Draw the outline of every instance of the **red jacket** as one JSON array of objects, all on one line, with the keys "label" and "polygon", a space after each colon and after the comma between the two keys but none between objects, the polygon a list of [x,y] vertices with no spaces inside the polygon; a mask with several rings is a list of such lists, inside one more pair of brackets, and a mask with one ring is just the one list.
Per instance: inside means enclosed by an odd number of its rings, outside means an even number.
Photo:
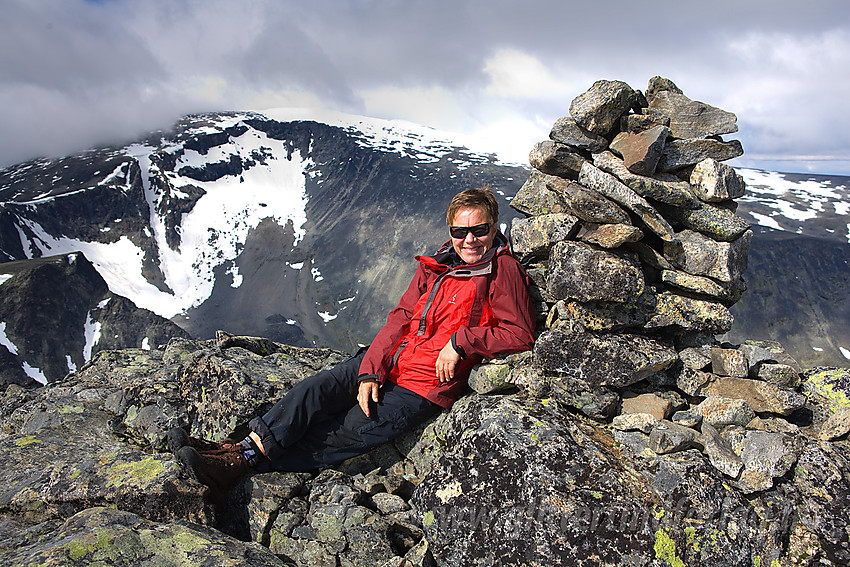
[{"label": "red jacket", "polygon": [[[419,267],[397,307],[389,313],[386,323],[370,346],[360,366],[360,377],[377,376],[381,383],[388,379],[447,409],[464,392],[471,368],[485,357],[531,349],[533,344],[534,316],[527,289],[529,279],[516,259],[510,254],[504,237],[499,233],[492,249],[476,264],[450,267],[449,259],[454,254],[450,240],[433,256],[417,256]],[[463,357],[457,364],[453,380],[441,384],[436,374],[436,361],[440,351],[451,339]]]}]

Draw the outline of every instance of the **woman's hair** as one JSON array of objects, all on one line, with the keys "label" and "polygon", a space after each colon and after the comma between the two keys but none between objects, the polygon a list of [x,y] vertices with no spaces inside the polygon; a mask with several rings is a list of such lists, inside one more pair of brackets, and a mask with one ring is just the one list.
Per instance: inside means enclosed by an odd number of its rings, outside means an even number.
[{"label": "woman's hair", "polygon": [[455,195],[448,206],[446,219],[448,225],[451,225],[457,213],[464,209],[472,208],[481,210],[490,217],[490,221],[494,224],[498,222],[499,212],[498,203],[494,194],[489,185],[485,185],[480,187],[467,189]]}]

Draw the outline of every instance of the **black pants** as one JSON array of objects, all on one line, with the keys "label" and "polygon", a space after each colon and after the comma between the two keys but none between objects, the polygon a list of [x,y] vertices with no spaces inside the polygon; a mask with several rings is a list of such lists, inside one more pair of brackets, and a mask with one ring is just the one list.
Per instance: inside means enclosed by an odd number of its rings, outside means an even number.
[{"label": "black pants", "polygon": [[438,412],[442,408],[415,393],[388,381],[380,388],[378,403],[370,402],[370,417],[366,416],[357,403],[359,366],[366,349],[361,349],[360,353],[329,370],[322,371],[298,383],[262,417],[255,417],[249,424],[250,429],[260,436],[269,461],[262,460],[256,467],[258,472],[276,471],[304,471],[337,464],[347,459],[364,453],[390,440]]}]

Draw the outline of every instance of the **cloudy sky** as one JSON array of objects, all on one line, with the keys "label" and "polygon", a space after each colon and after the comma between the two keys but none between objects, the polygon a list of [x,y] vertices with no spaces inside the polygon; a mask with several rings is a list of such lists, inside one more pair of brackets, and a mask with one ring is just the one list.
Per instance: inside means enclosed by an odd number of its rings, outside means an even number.
[{"label": "cloudy sky", "polygon": [[296,107],[323,108],[376,117],[407,120],[465,136],[511,160],[525,161],[533,143],[546,138],[553,121],[568,113],[570,101],[598,79],[619,79],[642,91],[652,75],[669,77],[690,97],[737,113],[741,140],[747,153],[733,164],[782,171],[850,174],[850,3],[846,0],[711,0],[586,1],[553,0],[0,0],[0,168],[40,155],[64,155],[103,143],[122,142],[140,133],[167,127],[188,112]]}]

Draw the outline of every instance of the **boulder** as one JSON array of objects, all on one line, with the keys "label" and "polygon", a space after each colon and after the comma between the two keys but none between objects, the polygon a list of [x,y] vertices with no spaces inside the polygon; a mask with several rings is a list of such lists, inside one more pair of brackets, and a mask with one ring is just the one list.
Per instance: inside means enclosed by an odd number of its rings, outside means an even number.
[{"label": "boulder", "polygon": [[644,302],[650,305],[646,329],[654,329],[668,327],[677,327],[685,330],[717,334],[721,334],[727,332],[731,329],[733,318],[727,307],[717,302],[685,296],[669,291],[664,291],[653,295]]},{"label": "boulder", "polygon": [[745,191],[745,184],[741,175],[728,165],[711,158],[707,158],[697,163],[690,174],[690,183],[696,195],[705,202],[720,202],[727,201],[741,197]]},{"label": "boulder", "polygon": [[511,225],[512,252],[521,260],[525,260],[538,256],[547,257],[549,250],[554,243],[571,238],[578,229],[578,219],[566,213],[555,213],[539,215],[527,218],[515,218]]},{"label": "boulder", "polygon": [[737,349],[713,347],[710,352],[712,367],[712,372],[720,376],[746,377],[749,371],[745,355]]},{"label": "boulder", "polygon": [[663,240],[670,241],[673,237],[673,230],[668,223],[646,200],[620,181],[614,176],[604,172],[588,162],[584,162],[580,170],[579,183],[596,191],[635,213],[645,224]]},{"label": "boulder", "polygon": [[527,180],[509,204],[512,208],[526,215],[552,214],[569,212],[570,208],[564,196],[558,192],[551,190],[547,184],[548,178],[560,179],[533,169]]},{"label": "boulder", "polygon": [[648,176],[654,173],[667,139],[670,135],[670,128],[658,125],[638,133],[622,132],[616,136],[609,146],[611,150],[622,157],[626,168],[633,174],[644,176]]},{"label": "boulder", "polygon": [[756,430],[747,430],[743,443],[741,458],[744,467],[735,485],[746,494],[769,489],[773,487],[774,479],[783,476],[795,465],[803,447],[791,437],[782,434]]},{"label": "boulder", "polygon": [[609,249],[619,248],[627,243],[636,242],[643,237],[643,233],[637,228],[631,225],[619,224],[605,224],[583,223],[576,235],[577,239],[584,242],[597,245]]},{"label": "boulder", "polygon": [[701,430],[705,453],[714,467],[726,476],[733,479],[737,478],[743,467],[743,463],[739,455],[736,454],[730,443],[721,436],[711,424],[703,423]]},{"label": "boulder", "polygon": [[656,126],[670,126],[670,118],[662,113],[658,111],[644,107],[640,109],[642,114],[631,114],[621,117],[620,130],[624,132],[638,133],[652,128]]},{"label": "boulder", "polygon": [[614,418],[611,425],[613,429],[621,431],[640,431],[648,435],[660,419],[652,414],[648,413],[622,413]]},{"label": "boulder", "polygon": [[698,276],[677,270],[661,270],[660,281],[681,290],[720,300],[722,304],[730,305],[739,300],[746,287],[743,281],[734,281],[725,284],[704,276]]},{"label": "boulder", "polygon": [[547,289],[556,300],[567,299],[574,299],[582,302],[596,300],[603,300],[623,303],[636,302],[644,291],[645,285],[643,273],[635,262],[615,253],[597,249],[587,244],[569,241],[555,243],[550,256],[547,275]]},{"label": "boulder", "polygon": [[693,412],[701,416],[703,424],[718,428],[722,428],[728,425],[733,425],[746,426],[752,419],[756,417],[755,413],[748,403],[742,399],[734,399],[711,395],[704,400],[692,409]]},{"label": "boulder", "polygon": [[738,239],[732,242],[719,242],[699,233],[687,229],[675,234],[675,239],[664,244],[664,255],[672,265],[684,271],[694,275],[710,277],[724,283],[729,283],[742,280],[747,266],[748,254],[753,233],[750,229]]},{"label": "boulder", "polygon": [[567,145],[549,141],[544,141],[536,144],[529,154],[529,162],[532,167],[544,173],[575,180],[584,162],[584,158],[574,151]]},{"label": "boulder", "polygon": [[594,83],[590,89],[573,100],[568,111],[577,124],[586,130],[602,136],[607,135],[618,122],[621,116],[632,106],[635,94],[632,88],[622,81],[615,81],[601,80]]},{"label": "boulder", "polygon": [[649,435],[649,448],[657,454],[664,454],[677,452],[690,448],[697,436],[697,431],[666,420],[662,420],[654,425]]},{"label": "boulder", "polygon": [[93,507],[80,511],[54,526],[40,525],[39,529],[24,532],[14,548],[0,553],[4,565],[206,565],[226,565],[252,567],[267,567],[292,565],[257,543],[244,542],[207,527],[180,520],[158,523],[128,511],[104,507]]},{"label": "boulder", "polygon": [[725,161],[743,155],[743,149],[741,143],[737,140],[726,142],[710,139],[684,139],[671,141],[667,143],[657,166],[657,171],[664,172],[673,171],[694,165],[708,158],[718,161]]},{"label": "boulder", "polygon": [[762,413],[767,412],[786,416],[803,407],[807,401],[805,396],[792,390],[783,389],[765,382],[743,378],[721,377],[716,380],[707,384],[700,389],[700,394],[706,396],[717,396],[746,401],[755,412]]},{"label": "boulder", "polygon": [[597,334],[576,332],[563,328],[557,328],[541,334],[534,347],[534,365],[541,370],[560,373],[582,379],[594,386],[624,387],[639,381],[670,366],[677,359],[675,350],[670,345],[652,338],[634,334]]},{"label": "boulder", "polygon": [[594,153],[605,150],[608,146],[608,141],[602,136],[586,130],[579,126],[572,117],[562,117],[555,122],[550,133],[550,139],[556,142],[564,144]]},{"label": "boulder", "polygon": [[621,414],[648,414],[656,418],[656,420],[662,420],[668,418],[672,412],[673,406],[670,400],[652,393],[637,394],[629,392],[625,392],[622,397],[621,408]]},{"label": "boulder", "polygon": [[738,132],[737,117],[733,114],[701,102],[692,100],[682,93],[669,90],[663,90],[656,92],[649,102],[649,108],[660,112],[671,118],[669,127],[673,137],[680,139],[702,138],[729,133]]},{"label": "boulder", "polygon": [[658,76],[654,76],[649,80],[645,95],[648,102],[651,103],[657,94],[666,91],[674,93],[682,94],[682,90],[670,79]]},{"label": "boulder", "polygon": [[829,441],[833,441],[846,436],[850,433],[850,407],[839,407],[836,411],[824,424],[821,428],[820,434],[820,438]]}]

